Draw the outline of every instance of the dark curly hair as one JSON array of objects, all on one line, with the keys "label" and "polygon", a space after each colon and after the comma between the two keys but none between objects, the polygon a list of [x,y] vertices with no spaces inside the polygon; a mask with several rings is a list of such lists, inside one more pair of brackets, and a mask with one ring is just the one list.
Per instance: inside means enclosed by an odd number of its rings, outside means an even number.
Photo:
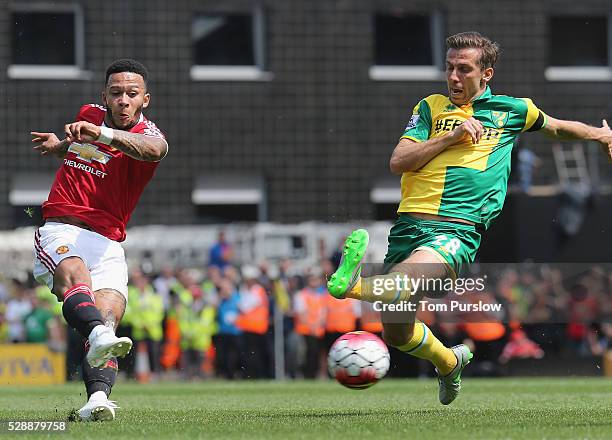
[{"label": "dark curly hair", "polygon": [[109,76],[116,73],[127,72],[135,73],[141,75],[146,85],[148,77],[148,72],[145,66],[141,63],[135,60],[131,59],[120,59],[112,62],[107,68],[106,73],[105,83],[108,83]]}]

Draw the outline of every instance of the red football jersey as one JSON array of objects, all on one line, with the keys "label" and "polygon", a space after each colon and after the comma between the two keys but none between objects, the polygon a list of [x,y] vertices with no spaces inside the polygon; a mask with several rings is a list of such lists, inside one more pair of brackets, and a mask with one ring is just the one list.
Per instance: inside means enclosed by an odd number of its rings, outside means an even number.
[{"label": "red football jersey", "polygon": [[[42,214],[45,219],[52,217],[69,216],[82,220],[96,232],[112,240],[122,242],[126,236],[125,229],[133,211],[146,185],[152,177],[159,162],[139,161],[128,156],[113,147],[95,143],[71,143],[61,166],[58,170],[47,201],[42,204]],[[82,106],[77,116],[76,121],[85,121],[102,126],[106,113],[106,108],[93,104]],[[142,115],[139,121],[129,132],[164,138],[163,134],[154,124]]]}]

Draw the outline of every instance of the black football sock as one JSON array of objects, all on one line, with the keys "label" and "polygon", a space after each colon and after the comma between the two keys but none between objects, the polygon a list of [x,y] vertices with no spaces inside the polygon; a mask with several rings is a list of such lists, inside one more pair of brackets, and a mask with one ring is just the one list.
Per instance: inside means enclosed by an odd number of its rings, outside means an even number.
[{"label": "black football sock", "polygon": [[[113,386],[115,382],[118,369],[117,358],[112,358],[101,368],[95,368],[90,366],[84,356],[82,366],[83,379],[87,393],[88,400],[94,392],[103,391],[108,398],[110,394]],[[89,346],[87,339],[85,342],[85,353],[87,353]]]},{"label": "black football sock", "polygon": [[104,325],[101,314],[96,307],[93,293],[87,284],[78,284],[69,289],[65,294],[62,309],[63,315],[69,325],[85,338],[88,338],[92,329],[98,325]]}]

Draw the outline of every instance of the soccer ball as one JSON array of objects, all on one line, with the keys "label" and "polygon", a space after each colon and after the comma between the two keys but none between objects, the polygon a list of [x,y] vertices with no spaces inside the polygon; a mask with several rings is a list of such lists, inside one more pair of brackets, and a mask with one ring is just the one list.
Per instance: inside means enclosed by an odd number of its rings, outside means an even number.
[{"label": "soccer ball", "polygon": [[328,356],[328,368],[331,376],[335,378],[340,384],[352,389],[363,389],[368,388],[384,377],[389,370],[390,362],[390,356],[387,347],[383,341],[373,334],[363,331],[356,331],[347,333],[339,337],[331,347]]}]

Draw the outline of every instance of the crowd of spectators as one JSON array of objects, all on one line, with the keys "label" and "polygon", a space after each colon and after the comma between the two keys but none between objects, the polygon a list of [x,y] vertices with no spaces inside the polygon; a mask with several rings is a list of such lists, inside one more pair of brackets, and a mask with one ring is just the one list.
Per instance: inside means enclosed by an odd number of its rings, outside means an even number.
[{"label": "crowd of spectators", "polygon": [[[192,269],[164,267],[156,273],[146,273],[140,268],[133,269],[130,274],[128,307],[117,333],[131,337],[135,344],[130,357],[120,362],[120,368],[131,378],[144,373],[153,378],[169,375],[190,379],[215,376],[228,379],[251,378],[273,378],[275,373],[275,338],[282,336],[285,375],[289,377],[322,377],[326,375],[324,354],[338,336],[358,328],[380,334],[382,327],[372,308],[352,300],[336,300],[326,293],[325,281],[338,264],[338,253],[322,259],[316,267],[298,271],[291,260],[239,266],[235,264],[231,245],[221,235],[219,242],[210,250],[209,267]],[[443,314],[423,312],[419,316],[448,344],[468,341],[476,352],[479,363],[492,369],[515,358],[540,358],[546,356],[603,356],[612,346],[612,270],[603,266],[593,266],[569,276],[566,269],[552,265],[507,265],[492,272],[483,292],[462,294],[462,300],[501,304],[501,313],[464,314],[460,319],[449,319]],[[79,336],[65,326],[61,313],[61,305],[45,287],[15,280],[0,280],[0,343],[47,343],[54,350],[66,350],[70,374],[75,376],[82,343]],[[424,367],[418,374],[433,374]]]}]

